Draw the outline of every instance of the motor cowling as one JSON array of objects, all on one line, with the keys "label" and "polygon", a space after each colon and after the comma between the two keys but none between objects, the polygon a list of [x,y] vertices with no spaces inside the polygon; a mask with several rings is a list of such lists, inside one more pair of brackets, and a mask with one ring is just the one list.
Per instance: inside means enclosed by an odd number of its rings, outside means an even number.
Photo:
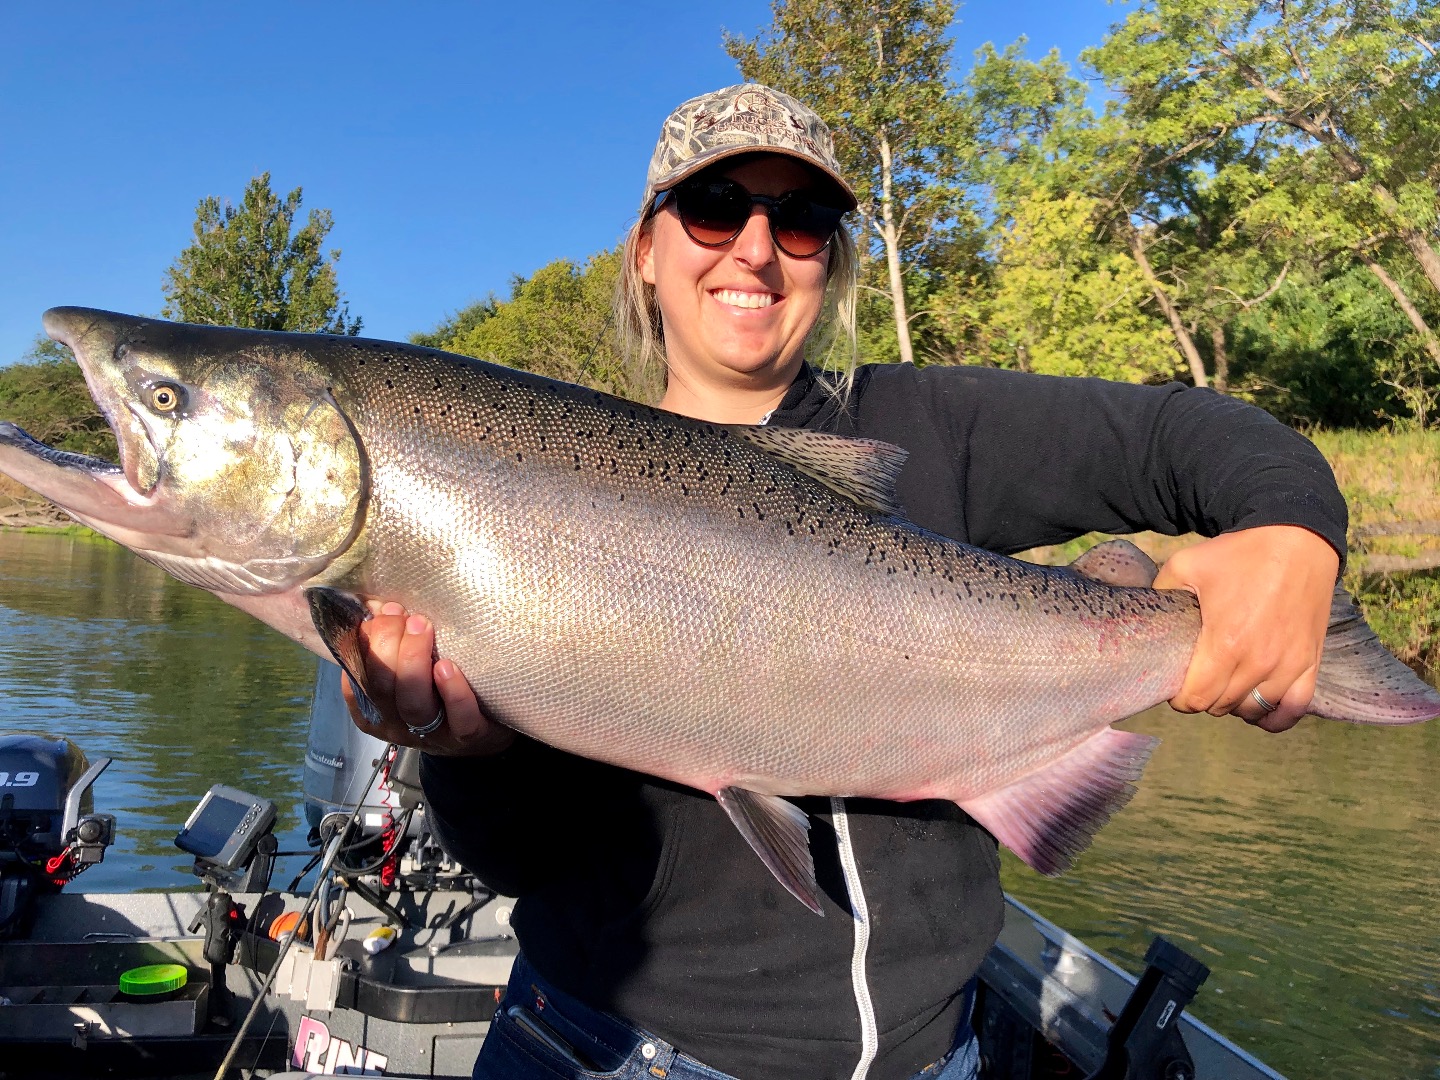
[{"label": "motor cowling", "polygon": [[91,764],[79,747],[67,738],[30,732],[0,735],[0,939],[23,932],[35,892],[57,890],[85,868],[101,860],[114,835],[114,816],[94,813],[91,785],[111,760],[105,757]]}]

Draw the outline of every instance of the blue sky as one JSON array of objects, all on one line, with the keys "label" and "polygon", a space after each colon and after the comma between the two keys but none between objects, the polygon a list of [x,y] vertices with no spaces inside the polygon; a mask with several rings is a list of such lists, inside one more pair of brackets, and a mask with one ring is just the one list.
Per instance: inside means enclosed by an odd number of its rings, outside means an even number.
[{"label": "blue sky", "polygon": [[[332,210],[340,285],[367,336],[400,339],[493,292],[508,296],[509,280],[562,256],[579,260],[618,241],[635,212],[649,155],[666,112],[687,97],[739,80],[721,45],[722,29],[749,35],[770,22],[769,2],[584,4],[278,3],[250,0],[245,3],[132,3],[7,4],[0,18],[0,364],[18,359],[30,348],[45,308],[63,303],[158,314],[163,273],[190,239],[196,203],[207,194],[238,200],[248,179],[268,169],[277,192],[303,186],[305,206]],[[954,27],[956,67],[965,70],[977,46],[1028,35],[1033,56],[1056,45],[1071,62],[1125,12],[1101,0],[973,0]]]}]

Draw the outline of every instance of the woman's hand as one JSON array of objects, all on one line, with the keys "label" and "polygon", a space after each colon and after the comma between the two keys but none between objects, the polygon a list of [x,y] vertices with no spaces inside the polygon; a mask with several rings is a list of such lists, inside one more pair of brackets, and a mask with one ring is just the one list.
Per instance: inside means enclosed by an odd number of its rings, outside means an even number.
[{"label": "woman's hand", "polygon": [[[366,657],[365,676],[373,701],[384,718],[378,729],[361,717],[349,678],[342,677],[342,692],[353,719],[360,729],[383,740],[441,755],[493,755],[510,747],[516,732],[485,717],[465,677],[451,660],[435,660],[434,628],[424,617],[408,614],[400,604],[386,603],[359,630]],[[437,729],[419,737],[411,729],[424,727],[435,719],[443,705],[446,717]]]},{"label": "woman's hand", "polygon": [[[1290,729],[1304,714],[1313,694],[1339,563],[1338,555],[1326,541],[1303,527],[1278,525],[1258,527],[1216,537],[1182,550],[1165,563],[1154,583],[1155,588],[1185,588],[1198,596],[1203,626],[1182,687],[1169,704],[1178,711],[1236,715],[1270,732]],[[1251,694],[1254,689],[1275,709],[1267,712]]]}]

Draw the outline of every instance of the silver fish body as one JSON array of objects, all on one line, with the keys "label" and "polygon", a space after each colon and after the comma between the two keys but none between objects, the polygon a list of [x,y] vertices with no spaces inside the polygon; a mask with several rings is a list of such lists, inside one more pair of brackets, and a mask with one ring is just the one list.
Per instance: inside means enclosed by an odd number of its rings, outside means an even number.
[{"label": "silver fish body", "polygon": [[[820,794],[953,799],[1040,870],[1060,870],[1130,793],[1154,741],[1108,727],[1176,693],[1199,631],[1199,610],[1190,594],[1103,583],[1069,570],[1028,565],[931,534],[904,520],[893,505],[893,479],[904,457],[891,446],[810,432],[711,425],[541,377],[415,347],[362,340],[181,326],[76,308],[49,312],[46,329],[74,348],[120,440],[123,473],[84,479],[0,430],[0,470],[70,498],[71,511],[183,579],[214,591],[325,655],[345,660],[361,600],[395,600],[435,622],[438,651],[461,664],[489,715],[556,747],[711,791],[786,887],[815,907],[802,821],[782,796]],[[1440,715],[1440,697],[1361,634],[1362,662],[1349,661],[1329,690],[1341,718],[1393,723]],[[75,492],[89,482],[108,491],[98,510]],[[1358,634],[1342,604],[1336,619]]]}]

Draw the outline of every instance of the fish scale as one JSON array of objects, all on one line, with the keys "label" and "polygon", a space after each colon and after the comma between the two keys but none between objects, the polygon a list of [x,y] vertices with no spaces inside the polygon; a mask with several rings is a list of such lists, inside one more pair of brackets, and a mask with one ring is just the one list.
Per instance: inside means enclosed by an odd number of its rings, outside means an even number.
[{"label": "fish scale", "polygon": [[[905,520],[894,503],[894,481],[905,455],[894,447],[806,430],[711,425],[568,384],[418,347],[355,339],[187,326],[69,307],[47,313],[46,330],[75,350],[97,402],[116,429],[124,468],[60,455],[0,423],[0,467],[183,580],[207,588],[346,668],[374,718],[359,632],[367,600],[393,600],[433,620],[439,651],[461,665],[488,715],[559,748],[710,791],[782,885],[819,911],[805,817],[785,796],[836,795],[952,799],[1038,870],[1062,870],[1129,795],[1156,740],[1108,726],[1177,692],[1200,628],[1192,595],[1148,589],[1155,567],[1128,545],[1102,545],[1067,569],[1030,566],[929,533]],[[1341,594],[1317,685],[1315,712],[1341,719],[1400,724],[1440,715],[1440,697],[1385,652]]]}]

